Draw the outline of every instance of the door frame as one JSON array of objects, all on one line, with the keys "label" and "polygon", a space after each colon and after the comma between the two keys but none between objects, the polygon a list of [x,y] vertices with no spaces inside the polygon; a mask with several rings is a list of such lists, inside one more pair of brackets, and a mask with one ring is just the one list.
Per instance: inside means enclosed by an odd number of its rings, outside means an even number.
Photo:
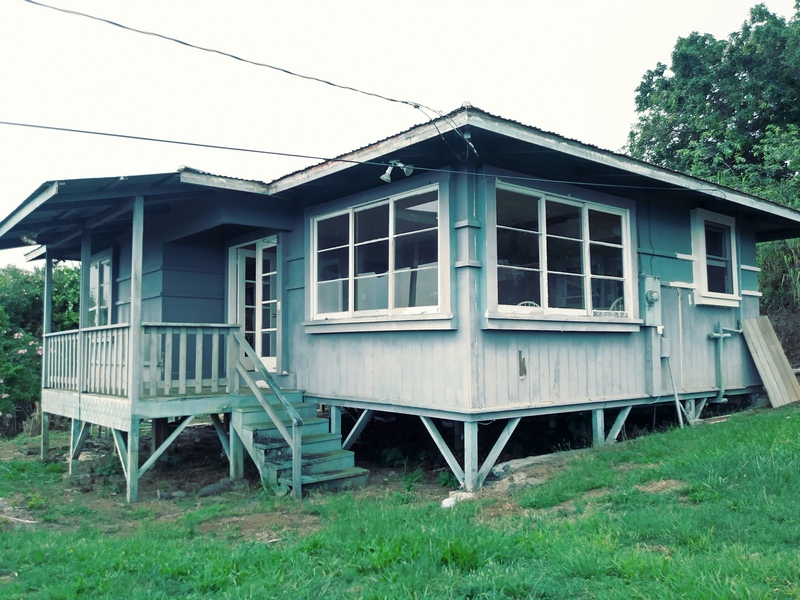
[{"label": "door frame", "polygon": [[[240,250],[249,250],[256,254],[256,278],[260,277],[262,265],[258,259],[260,251],[275,248],[275,360],[274,366],[267,362],[263,365],[275,373],[282,374],[286,372],[285,366],[284,337],[283,332],[285,328],[282,309],[283,303],[283,258],[279,234],[254,238],[247,242],[231,245],[228,249],[228,271],[227,317],[228,323],[235,324],[240,324],[241,319],[240,300],[244,294],[240,279]],[[257,317],[256,324],[260,323]]]}]

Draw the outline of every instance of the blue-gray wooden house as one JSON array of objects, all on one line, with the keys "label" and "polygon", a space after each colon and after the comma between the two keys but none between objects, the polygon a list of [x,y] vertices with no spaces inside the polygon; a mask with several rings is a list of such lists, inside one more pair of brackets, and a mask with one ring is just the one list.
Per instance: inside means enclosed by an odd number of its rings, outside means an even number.
[{"label": "blue-gray wooden house", "polygon": [[[376,410],[420,416],[457,477],[468,490],[479,486],[523,416],[593,410],[596,442],[615,438],[631,406],[679,401],[690,418],[698,415],[706,401],[760,390],[761,382],[739,332],[741,321],[759,312],[757,242],[800,236],[800,213],[768,201],[555,135],[466,106],[433,121],[266,184],[182,169],[172,173],[46,182],[0,224],[0,248],[40,243],[32,258],[72,260],[82,261],[81,329],[45,335],[42,411],[73,418],[72,460],[78,457],[90,422],[111,428],[126,473],[129,499],[136,500],[138,478],[195,415],[212,415],[235,477],[241,475],[244,456],[251,456],[265,477],[300,491],[303,485],[358,483],[365,478],[348,449]],[[507,426],[484,461],[478,459],[479,422],[505,419]],[[438,419],[463,423],[463,448],[450,449],[437,428]],[[151,457],[139,464],[139,430],[142,420],[153,420],[156,439]],[[340,436],[342,408],[358,409],[360,418],[347,441]],[[331,407],[330,420],[316,417],[318,404]],[[159,426],[170,417],[178,424],[170,435]],[[604,416],[610,408],[617,421],[605,428]]]}]

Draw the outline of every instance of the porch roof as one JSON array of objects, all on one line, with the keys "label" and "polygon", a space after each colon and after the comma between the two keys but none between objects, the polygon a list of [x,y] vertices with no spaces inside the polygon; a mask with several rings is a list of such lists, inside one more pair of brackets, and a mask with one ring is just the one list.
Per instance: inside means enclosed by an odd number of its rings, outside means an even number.
[{"label": "porch roof", "polygon": [[79,251],[81,233],[84,227],[90,227],[96,237],[112,237],[130,229],[131,218],[130,213],[133,199],[138,196],[145,197],[149,211],[157,211],[172,202],[182,199],[213,196],[223,189],[227,195],[266,195],[266,185],[261,182],[218,176],[183,167],[176,172],[141,175],[48,181],[44,183],[7,217],[0,224],[0,250],[31,245],[38,247],[47,246],[57,258],[74,258]]}]

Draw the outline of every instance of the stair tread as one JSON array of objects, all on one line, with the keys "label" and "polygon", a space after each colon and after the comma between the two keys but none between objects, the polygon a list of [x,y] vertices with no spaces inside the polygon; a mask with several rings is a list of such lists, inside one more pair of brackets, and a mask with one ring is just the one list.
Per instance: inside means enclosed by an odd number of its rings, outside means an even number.
[{"label": "stair tread", "polygon": [[[331,451],[320,453],[310,453],[302,455],[302,463],[304,466],[316,462],[333,461],[339,458],[347,456],[354,456],[354,452],[347,450],[331,450]],[[266,461],[274,467],[277,468],[291,468],[292,464],[291,458],[280,462]]]},{"label": "stair tread", "polygon": [[[304,435],[302,438],[303,443],[307,443],[321,441],[325,441],[335,439],[341,440],[341,434],[321,433],[319,434],[314,434]],[[265,449],[278,448],[287,446],[286,442],[282,440],[277,440],[273,442],[264,443],[260,442],[254,442],[254,444]]]},{"label": "stair tread", "polygon": [[[318,483],[322,483],[337,480],[358,477],[369,474],[369,470],[358,467],[349,468],[310,475],[302,475],[301,480],[303,485]],[[291,485],[292,481],[291,475],[279,478],[279,482]]]},{"label": "stair tread", "polygon": [[[277,427],[272,420],[267,420],[263,421],[259,421],[254,423],[245,424],[241,427],[254,431],[261,429],[276,429]],[[303,419],[303,425],[318,424],[322,422],[329,422],[328,420],[316,417]],[[282,423],[287,426],[291,426],[291,420],[287,418],[286,420],[281,420]]]}]

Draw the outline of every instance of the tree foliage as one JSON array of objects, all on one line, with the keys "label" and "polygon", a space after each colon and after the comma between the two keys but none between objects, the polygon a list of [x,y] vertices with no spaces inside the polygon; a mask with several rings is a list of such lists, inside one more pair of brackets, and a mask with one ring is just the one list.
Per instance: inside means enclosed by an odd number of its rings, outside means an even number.
[{"label": "tree foliage", "polygon": [[[31,413],[40,396],[43,320],[44,268],[38,268],[31,271],[12,266],[0,268],[0,431],[10,431],[20,421]],[[53,331],[73,329],[78,325],[80,283],[80,269],[66,266],[59,266],[53,270]]]},{"label": "tree foliage", "polygon": [[[662,63],[645,73],[636,91],[637,122],[628,136],[628,150],[633,157],[731,187],[800,209],[800,5],[798,1],[793,18],[787,20],[772,13],[762,4],[752,7],[748,20],[725,40],[718,40],[713,35],[694,33],[678,40],[672,53],[670,66]],[[800,244],[795,240],[762,248],[762,285],[771,291],[764,298],[769,303],[800,305]]]}]

